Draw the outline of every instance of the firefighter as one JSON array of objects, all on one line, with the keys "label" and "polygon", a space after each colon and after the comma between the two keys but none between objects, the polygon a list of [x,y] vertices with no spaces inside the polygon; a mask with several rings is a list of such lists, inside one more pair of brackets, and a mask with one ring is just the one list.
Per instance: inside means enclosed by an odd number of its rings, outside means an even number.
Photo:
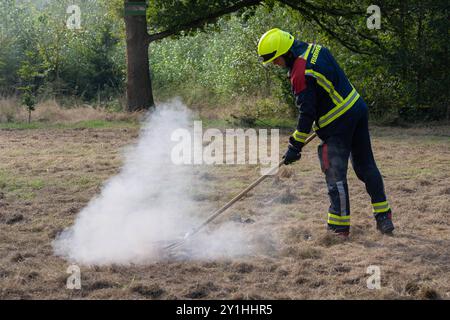
[{"label": "firefighter", "polygon": [[267,31],[260,39],[258,45],[258,55],[264,65],[271,63],[289,70],[289,76],[299,115],[296,129],[289,139],[288,147],[284,157],[284,164],[288,165],[300,159],[303,146],[312,129],[316,132],[321,141],[318,147],[318,154],[322,171],[325,175],[330,202],[328,214],[328,229],[340,236],[348,237],[350,230],[350,207],[347,180],[348,159],[350,158],[356,175],[365,185],[367,191],[370,196],[377,228],[382,234],[391,234],[394,229],[391,211],[384,189],[382,177],[374,160],[368,128],[368,107],[348,79],[328,49],[317,44],[310,44],[297,40],[290,34],[277,28]]}]

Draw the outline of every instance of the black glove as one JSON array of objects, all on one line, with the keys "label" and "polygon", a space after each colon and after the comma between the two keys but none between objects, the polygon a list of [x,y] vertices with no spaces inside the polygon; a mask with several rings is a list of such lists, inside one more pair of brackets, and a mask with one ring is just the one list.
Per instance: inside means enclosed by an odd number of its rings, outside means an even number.
[{"label": "black glove", "polygon": [[291,136],[289,139],[289,144],[288,149],[283,157],[285,166],[290,164],[301,159],[301,150],[304,144],[298,141],[297,141]]}]

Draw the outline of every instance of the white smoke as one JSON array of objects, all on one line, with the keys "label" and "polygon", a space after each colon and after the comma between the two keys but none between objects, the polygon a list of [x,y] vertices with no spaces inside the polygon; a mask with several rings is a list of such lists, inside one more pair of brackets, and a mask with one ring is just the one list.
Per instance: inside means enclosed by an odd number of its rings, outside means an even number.
[{"label": "white smoke", "polygon": [[[161,248],[172,240],[178,238],[200,223],[205,215],[200,220],[191,192],[194,166],[173,164],[171,160],[171,150],[175,143],[171,141],[171,135],[174,130],[181,128],[190,128],[192,124],[191,112],[180,102],[174,101],[170,103],[157,106],[156,110],[147,116],[138,142],[127,151],[124,165],[119,174],[111,178],[104,186],[100,195],[93,199],[78,215],[74,225],[62,232],[53,243],[55,254],[77,263],[86,265],[125,264],[133,263],[140,264],[153,262],[163,258]],[[237,226],[226,224],[212,233],[204,233],[189,242],[185,258],[189,259],[227,257],[246,254],[246,238]]]}]

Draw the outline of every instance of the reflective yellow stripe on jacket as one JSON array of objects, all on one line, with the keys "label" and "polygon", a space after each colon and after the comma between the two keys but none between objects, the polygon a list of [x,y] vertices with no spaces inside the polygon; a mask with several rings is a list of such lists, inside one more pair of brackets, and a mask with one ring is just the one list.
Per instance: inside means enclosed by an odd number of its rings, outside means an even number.
[{"label": "reflective yellow stripe on jacket", "polygon": [[[344,98],[336,91],[332,82],[327,79],[324,75],[315,70],[311,69],[306,69],[304,74],[310,76],[315,77],[317,82],[329,95],[331,99],[336,106],[323,116],[319,118],[318,122],[314,126],[314,130],[324,127],[332,122],[342,115],[354,105],[360,96],[356,89],[352,86],[353,90]],[[319,45],[309,44],[308,48],[302,56],[307,61],[311,51],[315,52],[316,50],[317,56],[321,48]]]},{"label": "reflective yellow stripe on jacket", "polygon": [[329,94],[335,105],[341,104],[343,100],[344,100],[335,89],[333,85],[325,76],[318,72],[311,69],[307,69],[306,71],[305,69],[305,75],[313,76],[316,80],[319,85]]},{"label": "reflective yellow stripe on jacket", "polygon": [[304,133],[296,130],[293,134],[292,136],[293,136],[295,140],[301,142],[301,143],[305,143],[306,139],[309,135],[308,133]]},{"label": "reflective yellow stripe on jacket", "polygon": [[343,114],[354,105],[359,98],[360,96],[354,87],[350,94],[346,97],[346,99],[331,110],[328,113],[323,116],[319,118],[318,125],[319,127],[323,127],[327,125],[339,117]]},{"label": "reflective yellow stripe on jacket", "polygon": [[301,59],[302,58],[307,61],[309,56],[309,54],[313,45],[314,44],[309,44],[307,49],[304,53],[304,54],[301,55]]}]

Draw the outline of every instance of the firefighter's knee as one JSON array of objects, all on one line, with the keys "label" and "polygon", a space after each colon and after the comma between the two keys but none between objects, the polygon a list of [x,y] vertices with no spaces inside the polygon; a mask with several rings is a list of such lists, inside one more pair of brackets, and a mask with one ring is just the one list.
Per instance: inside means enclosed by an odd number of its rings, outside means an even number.
[{"label": "firefighter's knee", "polygon": [[370,165],[360,166],[355,166],[354,169],[355,173],[360,180],[366,183],[367,182],[372,180],[380,175],[379,171],[376,165],[368,164]]},{"label": "firefighter's knee", "polygon": [[362,180],[360,181],[365,182],[366,180],[366,172],[367,172],[362,166],[354,165],[353,164],[354,171],[359,180]]}]

